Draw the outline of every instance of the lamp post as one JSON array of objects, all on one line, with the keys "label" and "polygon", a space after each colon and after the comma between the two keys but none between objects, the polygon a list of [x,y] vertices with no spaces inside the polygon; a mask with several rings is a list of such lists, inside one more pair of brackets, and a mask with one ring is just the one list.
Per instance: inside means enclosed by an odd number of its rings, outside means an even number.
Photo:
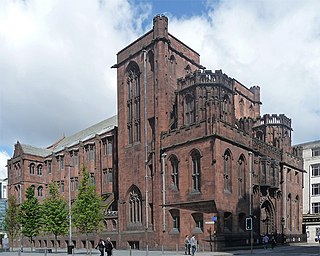
[{"label": "lamp post", "polygon": [[283,216],[281,219],[281,222],[282,232],[281,236],[282,240],[281,238],[282,245],[284,245],[284,230],[285,220]]},{"label": "lamp post", "polygon": [[[19,254],[20,256],[22,251],[23,253],[23,237],[22,228],[22,224],[20,224],[20,249]],[[20,208],[22,204],[22,184],[19,184],[19,198]]]},{"label": "lamp post", "polygon": [[[69,234],[68,247],[70,248],[72,245],[72,223],[71,206],[71,165],[66,165],[67,168],[68,166],[68,198],[69,214]],[[69,253],[69,250],[68,251]]]},{"label": "lamp post", "polygon": [[252,204],[252,152],[250,151],[248,152],[249,158],[249,191],[249,215],[251,219],[252,217],[252,227],[250,231],[250,245],[251,255],[253,252],[253,227]]}]

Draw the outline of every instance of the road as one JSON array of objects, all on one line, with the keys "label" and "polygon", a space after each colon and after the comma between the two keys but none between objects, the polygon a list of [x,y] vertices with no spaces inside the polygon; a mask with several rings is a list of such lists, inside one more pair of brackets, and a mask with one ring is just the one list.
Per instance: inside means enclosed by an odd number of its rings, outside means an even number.
[{"label": "road", "polygon": [[[263,255],[270,256],[268,255],[276,256],[280,256],[284,255],[286,256],[290,255],[297,256],[311,256],[320,255],[320,246],[317,244],[298,244],[300,245],[293,244],[295,245],[281,246],[277,246],[274,250],[270,249],[254,249],[252,254],[251,254],[250,250],[243,250],[224,252],[197,252],[195,256],[221,256],[242,255]],[[148,254],[144,251],[138,250],[132,250],[131,252],[128,250],[114,250],[113,256],[180,256],[184,255],[184,252],[169,252],[167,251],[163,253],[160,251],[149,251]],[[31,252],[30,249],[25,249],[24,252],[20,253],[18,251],[8,252],[1,252],[0,256],[58,256],[68,255],[66,251],[59,249],[57,253],[49,253],[45,254],[44,252]],[[74,251],[74,255],[86,255],[86,251],[83,249],[77,249]],[[91,255],[98,256],[100,255],[98,250],[93,250]]]}]

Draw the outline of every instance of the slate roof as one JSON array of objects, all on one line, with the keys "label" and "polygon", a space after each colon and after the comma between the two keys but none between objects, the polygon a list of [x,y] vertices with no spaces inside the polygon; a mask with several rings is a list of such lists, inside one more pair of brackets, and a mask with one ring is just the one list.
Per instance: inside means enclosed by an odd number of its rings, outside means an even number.
[{"label": "slate roof", "polygon": [[43,157],[45,157],[51,154],[52,152],[52,151],[47,149],[39,148],[32,146],[31,145],[21,144],[21,147],[24,153],[26,154],[35,155]]},{"label": "slate roof", "polygon": [[94,135],[100,135],[111,130],[116,126],[118,126],[117,115],[102,121],[75,134],[68,137],[62,139],[56,144],[54,146],[52,150],[42,148],[38,148],[30,145],[22,144],[21,145],[23,152],[28,154],[40,156],[44,157],[48,156],[53,153],[58,152],[62,150],[66,147],[69,147],[77,144],[81,141],[86,141],[96,136]]}]

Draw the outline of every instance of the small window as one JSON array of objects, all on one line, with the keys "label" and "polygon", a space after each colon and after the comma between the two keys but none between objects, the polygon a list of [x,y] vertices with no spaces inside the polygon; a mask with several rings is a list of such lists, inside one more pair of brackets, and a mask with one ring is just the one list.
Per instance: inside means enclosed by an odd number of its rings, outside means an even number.
[{"label": "small window", "polygon": [[38,165],[37,170],[37,174],[40,176],[42,176],[42,165]]},{"label": "small window", "polygon": [[171,211],[170,209],[170,213],[172,218],[172,231],[175,232],[179,232],[180,230],[180,211],[176,209],[172,209]]},{"label": "small window", "polygon": [[315,165],[311,165],[312,176],[317,177],[315,176],[320,176],[320,164],[313,164]]},{"label": "small window", "polygon": [[35,174],[35,165],[36,164],[32,163],[30,165],[30,174],[33,174],[31,175]]},{"label": "small window", "polygon": [[312,203],[312,212],[313,214],[318,213],[320,213],[320,202],[315,202],[317,203]]},{"label": "small window", "polygon": [[41,186],[39,186],[37,190],[38,197],[42,197],[43,195],[43,187]]},{"label": "small window", "polygon": [[315,196],[320,195],[320,183],[315,183],[317,184],[312,184],[312,196]]},{"label": "small window", "polygon": [[64,192],[65,190],[64,181],[61,181],[60,185],[61,189],[61,192]]},{"label": "small window", "polygon": [[312,149],[312,157],[320,156],[320,148],[314,148],[316,149]]}]

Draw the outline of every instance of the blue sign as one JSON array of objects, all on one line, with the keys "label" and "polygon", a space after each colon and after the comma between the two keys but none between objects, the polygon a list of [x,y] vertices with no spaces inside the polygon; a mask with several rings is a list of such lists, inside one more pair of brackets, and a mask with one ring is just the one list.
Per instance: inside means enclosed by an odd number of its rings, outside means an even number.
[{"label": "blue sign", "polygon": [[217,220],[217,216],[213,216],[211,219],[213,219],[211,220],[216,222]]}]

